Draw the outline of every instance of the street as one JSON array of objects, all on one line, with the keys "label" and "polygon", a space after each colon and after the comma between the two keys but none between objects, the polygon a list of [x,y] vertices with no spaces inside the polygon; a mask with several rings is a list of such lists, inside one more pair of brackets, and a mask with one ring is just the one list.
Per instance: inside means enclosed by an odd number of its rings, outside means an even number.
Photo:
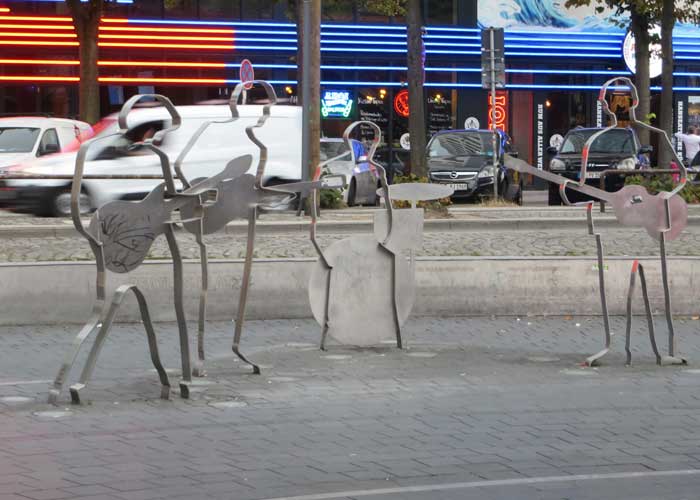
[{"label": "street", "polygon": [[[45,404],[48,384],[77,329],[68,326],[2,327],[0,357],[0,498],[8,500],[52,498],[149,499],[198,498],[252,500],[291,498],[298,500],[343,499],[574,499],[613,498],[629,500],[696,499],[700,486],[699,394],[700,371],[692,367],[700,357],[699,321],[688,318],[676,321],[680,352],[690,360],[687,367],[655,367],[642,321],[636,321],[633,333],[633,366],[624,367],[623,319],[613,318],[614,348],[600,368],[581,368],[583,357],[601,348],[601,318],[412,318],[404,331],[408,347],[403,352],[390,345],[362,351],[333,345],[325,352],[318,350],[320,330],[312,320],[249,321],[242,344],[244,352],[261,365],[263,374],[255,376],[230,353],[232,323],[209,323],[206,342],[208,377],[196,381],[191,400],[181,400],[176,390],[178,358],[175,325],[157,324],[162,356],[174,385],[170,401],[158,400],[159,387],[148,357],[144,335],[140,325],[118,325],[106,344],[92,384],[84,390],[90,404],[72,407],[66,392],[59,408]],[[658,336],[666,334],[663,323],[657,320]]]}]

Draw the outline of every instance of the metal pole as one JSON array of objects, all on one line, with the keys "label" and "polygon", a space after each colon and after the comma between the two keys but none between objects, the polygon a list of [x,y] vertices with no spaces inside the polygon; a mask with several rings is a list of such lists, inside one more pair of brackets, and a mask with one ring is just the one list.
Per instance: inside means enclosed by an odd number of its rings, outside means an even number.
[{"label": "metal pole", "polygon": [[490,55],[491,77],[491,120],[493,136],[492,142],[493,152],[493,159],[494,199],[498,199],[498,148],[496,117],[496,82],[495,59],[495,51],[494,28],[489,28],[490,44]]},{"label": "metal pole", "polygon": [[302,104],[303,108],[302,115],[302,181],[309,181],[310,143],[310,109],[309,105],[311,98],[311,85],[310,87],[311,72],[311,0],[303,0],[303,39],[302,72]]}]

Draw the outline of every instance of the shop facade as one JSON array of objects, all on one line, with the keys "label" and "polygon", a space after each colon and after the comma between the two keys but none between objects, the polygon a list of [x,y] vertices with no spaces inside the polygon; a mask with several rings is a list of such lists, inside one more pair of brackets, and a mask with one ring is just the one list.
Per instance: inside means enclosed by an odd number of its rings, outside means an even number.
[{"label": "shop facade", "polygon": [[[254,2],[220,0],[122,0],[111,4],[100,28],[100,70],[102,114],[117,110],[134,93],[155,92],[166,94],[179,105],[224,100],[239,79],[238,68],[245,57],[253,62],[256,77],[271,81],[284,101],[296,103],[296,25],[289,20],[293,10],[285,1],[261,0]],[[499,92],[496,104],[497,125],[509,133],[522,158],[540,167],[546,164],[546,148],[574,126],[600,126],[604,121],[596,99],[601,83],[614,76],[632,74],[624,59],[625,33],[616,28],[566,27],[528,24],[528,19],[513,19],[506,27],[506,54],[507,88]],[[401,165],[408,161],[401,139],[407,132],[409,112],[406,85],[406,43],[404,19],[364,12],[351,0],[345,8],[325,13],[322,30],[322,134],[337,138],[348,123],[359,118],[373,121],[381,127],[385,139],[379,154]],[[77,44],[63,2],[29,2],[0,0],[1,40],[4,55],[0,60],[0,115],[39,114],[74,116],[77,112],[78,59]],[[446,128],[488,128],[490,119],[488,93],[481,86],[479,26],[491,20],[485,13],[492,2],[469,0],[425,0],[427,28],[424,38],[426,57],[425,84],[426,124],[429,135]],[[676,67],[674,80],[676,124],[678,131],[700,121],[700,61],[694,53],[700,41],[700,29],[682,29],[675,34]],[[609,96],[622,122],[629,104],[623,93]],[[657,112],[659,78],[652,80],[654,99],[651,110]]]}]

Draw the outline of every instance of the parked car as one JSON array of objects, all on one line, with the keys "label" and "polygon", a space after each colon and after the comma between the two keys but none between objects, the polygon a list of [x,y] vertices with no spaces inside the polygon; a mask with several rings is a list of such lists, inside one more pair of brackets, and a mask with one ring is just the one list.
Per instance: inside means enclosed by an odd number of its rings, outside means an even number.
[{"label": "parked car", "polygon": [[88,138],[92,135],[92,129],[90,125],[80,121],[56,118],[40,117],[11,117],[7,118],[0,118],[0,167],[6,167],[39,157],[75,148],[79,142]]},{"label": "parked car", "polygon": [[[641,168],[647,164],[646,155],[652,152],[652,146],[640,146],[640,141],[634,129],[630,128],[617,128],[609,131],[598,137],[590,147],[586,176],[586,183],[599,186],[601,174],[604,170],[632,170]],[[579,128],[571,129],[566,135],[559,150],[548,147],[548,153],[554,156],[549,163],[549,171],[575,181],[579,181],[583,147],[589,138],[602,128]],[[625,176],[612,174],[605,177],[605,191],[617,191],[624,185]],[[549,205],[561,205],[562,201],[558,185],[549,183]],[[566,195],[573,201],[588,199],[579,193],[567,190]]]},{"label": "parked car", "polygon": [[[117,115],[109,115],[100,125],[101,132],[95,136],[99,141],[89,150],[84,175],[122,174],[160,175],[162,171],[157,156],[145,148],[134,148],[133,144],[170,125],[170,116],[164,107],[135,108],[128,116],[129,130],[124,136],[112,135],[118,130]],[[245,127],[257,122],[262,113],[262,105],[242,105],[238,107],[240,118],[234,122],[213,124],[204,133],[183,164],[183,172],[189,179],[214,175],[220,172],[231,159],[244,154],[250,154],[254,157],[250,173],[255,173],[260,150],[245,135]],[[272,116],[265,125],[255,131],[256,135],[268,148],[268,160],[263,181],[269,184],[297,181],[301,179],[301,108],[294,106],[274,106],[271,111]],[[0,205],[20,211],[46,215],[64,216],[70,213],[70,180],[5,180],[0,187],[0,191],[5,196]],[[84,194],[80,205],[92,210],[110,201],[120,199],[136,200],[142,198],[162,181],[142,179],[114,180],[97,180],[83,179]],[[196,130],[206,121],[230,119],[231,113],[228,105],[176,107],[182,118],[181,127],[166,135],[161,147],[173,163]],[[35,159],[20,166],[22,172],[48,175],[73,174],[76,152]]]},{"label": "parked car", "polygon": [[516,180],[514,173],[503,166],[503,153],[518,156],[507,134],[498,130],[498,167],[494,172],[493,158],[493,133],[489,130],[468,129],[470,130],[447,130],[439,132],[431,138],[426,148],[428,172],[430,182],[448,184],[454,188],[452,199],[463,200],[494,196],[494,182],[498,182],[498,192],[504,199],[522,204],[522,180]]},{"label": "parked car", "polygon": [[367,152],[362,142],[354,139],[350,140],[352,147],[350,151],[342,138],[321,138],[320,160],[324,161],[347,152],[347,156],[327,164],[326,171],[331,174],[340,174],[345,175],[348,185],[343,194],[348,206],[361,205],[376,205],[379,200],[376,192],[379,185],[378,173],[375,167],[366,161]]}]

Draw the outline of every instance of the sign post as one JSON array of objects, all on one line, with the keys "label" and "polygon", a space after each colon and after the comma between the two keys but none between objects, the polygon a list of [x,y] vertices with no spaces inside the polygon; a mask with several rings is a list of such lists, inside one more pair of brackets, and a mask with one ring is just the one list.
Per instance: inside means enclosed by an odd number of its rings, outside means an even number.
[{"label": "sign post", "polygon": [[494,197],[498,199],[498,177],[499,173],[498,142],[498,135],[496,123],[496,88],[505,88],[504,38],[504,32],[503,28],[488,28],[481,31],[482,49],[482,88],[490,89],[491,111],[491,127],[493,134],[492,144],[493,152]]}]

